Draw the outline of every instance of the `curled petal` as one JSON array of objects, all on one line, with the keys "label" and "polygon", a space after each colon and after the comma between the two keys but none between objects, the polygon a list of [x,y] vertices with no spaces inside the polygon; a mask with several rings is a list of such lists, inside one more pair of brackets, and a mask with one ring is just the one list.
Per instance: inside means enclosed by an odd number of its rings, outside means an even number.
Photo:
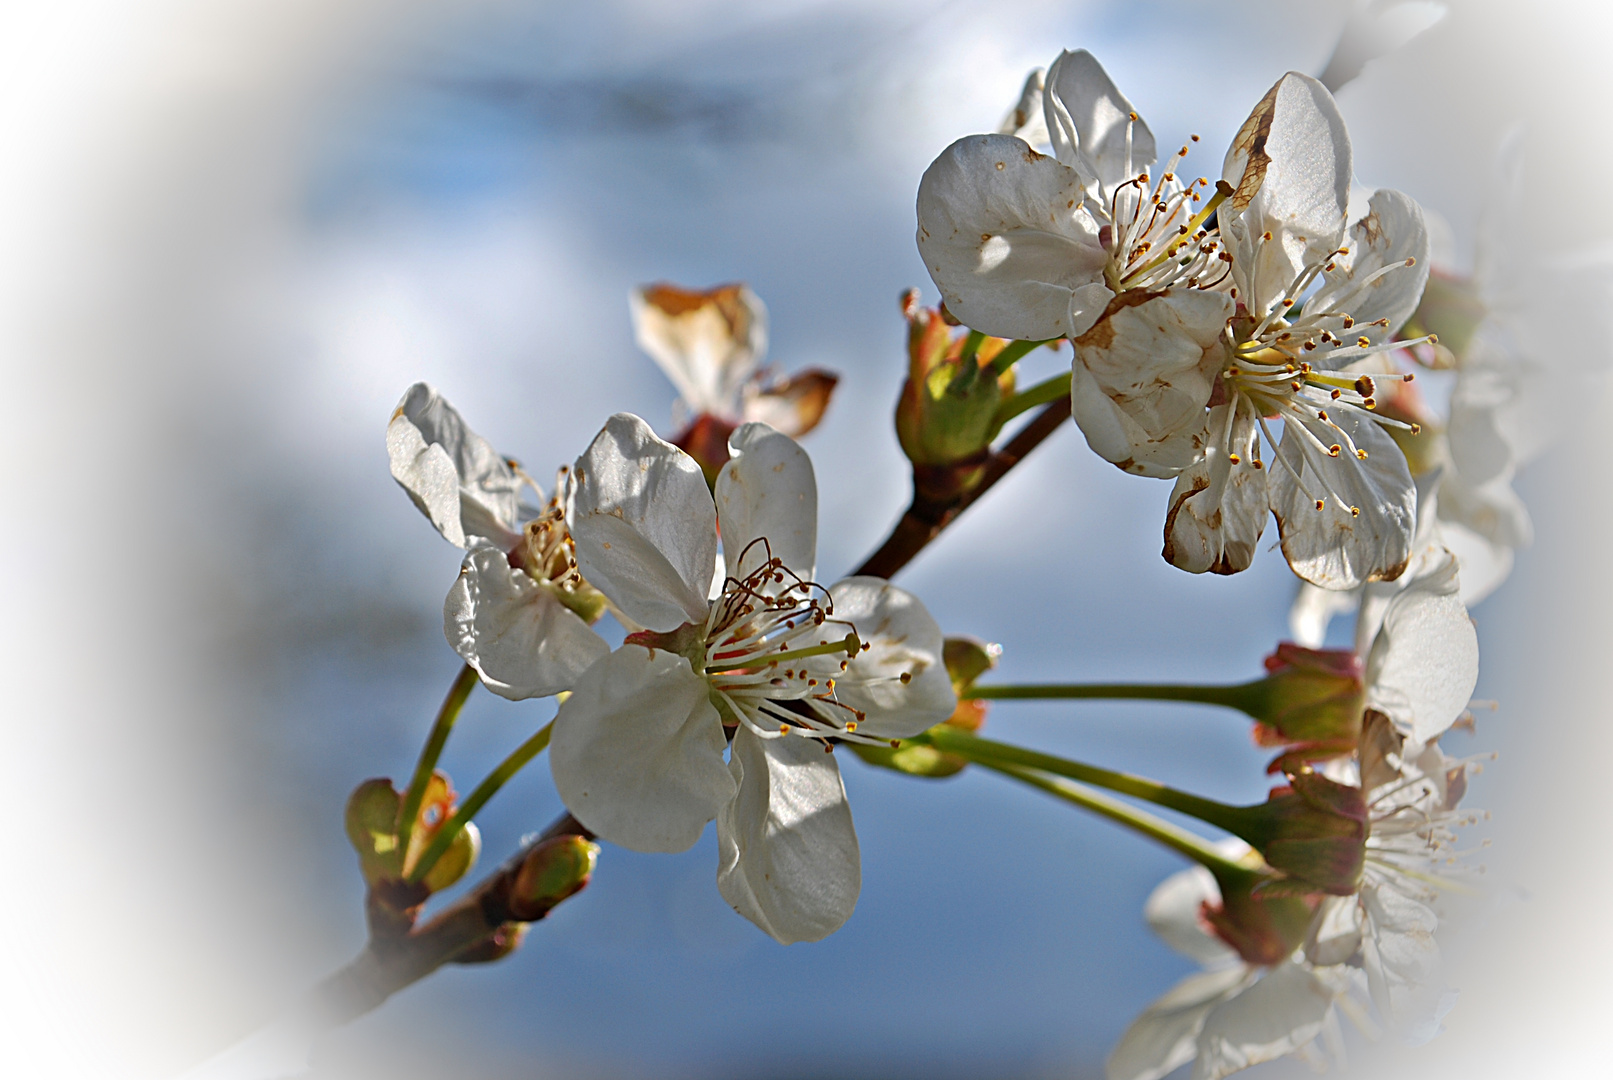
[{"label": "curled petal", "polygon": [[429,384],[417,383],[408,390],[394,412],[387,431],[387,445],[392,476],[450,543],[466,548],[481,539],[507,550],[519,540],[519,490],[523,481],[488,442],[471,430],[457,411]]},{"label": "curled petal", "polygon": [[1045,86],[1045,69],[1035,68],[1029,72],[1022,88],[1020,99],[1014,108],[1010,110],[998,127],[998,133],[1018,137],[1033,147],[1049,144],[1050,136],[1045,124],[1043,102]]},{"label": "curled petal", "polygon": [[1221,212],[1222,232],[1234,257],[1233,273],[1246,307],[1257,316],[1263,315],[1278,301],[1304,266],[1324,259],[1341,244],[1351,173],[1351,149],[1345,126],[1330,93],[1313,78],[1291,72],[1279,80],[1256,107],[1235,138],[1224,162],[1223,178],[1235,191]]},{"label": "curled petal", "polygon": [[1098,322],[1074,340],[1075,357],[1072,366],[1072,412],[1093,451],[1126,471],[1153,477],[1172,477],[1201,457],[1204,413],[1224,351],[1219,339],[1234,305],[1227,295],[1187,289],[1156,293],[1130,292],[1115,296]]},{"label": "curled petal", "polygon": [[917,597],[877,577],[850,577],[831,587],[835,622],[850,622],[867,648],[850,660],[847,670],[836,681],[836,696],[843,705],[866,713],[857,731],[874,737],[897,739],[912,736],[948,718],[956,707],[956,699],[943,660],[943,637],[939,626]]},{"label": "curled petal", "polygon": [[926,171],[919,186],[917,243],[922,257],[951,314],[971,328],[1000,337],[1042,340],[1082,333],[1096,320],[1112,294],[1102,280],[1108,254],[1098,242],[1096,225],[1082,208],[1083,190],[1081,175],[1008,135],[979,135],[962,138],[943,151]]},{"label": "curled petal", "polygon": [[1478,676],[1478,645],[1476,632],[1458,592],[1456,559],[1447,551],[1439,564],[1426,568],[1385,606],[1382,624],[1367,659],[1368,704],[1391,717],[1400,731],[1419,742],[1428,743],[1448,729],[1468,705]]},{"label": "curled petal", "polygon": [[[1253,558],[1265,523],[1269,502],[1268,468],[1255,468],[1255,422],[1245,409],[1235,404],[1222,404],[1210,410],[1205,435],[1207,446],[1203,459],[1180,474],[1173,489],[1165,524],[1163,557],[1173,565],[1193,573],[1210,572],[1227,575],[1247,569]],[[1236,410],[1236,417],[1228,424],[1228,413]],[[1238,455],[1238,464],[1231,463],[1232,454]]]},{"label": "curled petal", "polygon": [[708,700],[707,682],[691,670],[687,658],[668,652],[628,644],[587,669],[556,716],[549,754],[555,787],[569,810],[588,828],[606,840],[640,852],[678,852],[693,846],[704,828],[733,797],[736,785],[723,761],[726,740],[718,713]]},{"label": "curled petal", "polygon": [[807,369],[760,390],[747,390],[742,409],[743,420],[762,422],[793,438],[798,438],[812,431],[822,419],[839,379],[839,375],[820,369]]},{"label": "curled petal", "polygon": [[813,467],[807,454],[792,439],[761,423],[748,423],[737,429],[729,439],[730,459],[717,478],[715,496],[729,577],[744,578],[767,560],[769,553],[800,577],[810,580],[814,575],[817,520],[817,492]]},{"label": "curled petal", "polygon": [[837,764],[819,741],[793,735],[764,741],[742,726],[735,736],[729,766],[737,792],[717,816],[719,851],[718,887],[733,908],[783,944],[819,940],[838,929],[853,912],[860,890],[860,853]]},{"label": "curled petal", "polygon": [[584,578],[640,626],[663,632],[706,619],[718,538],[715,507],[699,465],[684,452],[656,437],[644,420],[630,414],[615,414],[575,465],[570,529],[576,544],[576,558]]},{"label": "curled petal", "polygon": [[1062,52],[1046,74],[1045,121],[1056,155],[1062,163],[1095,176],[1105,192],[1132,178],[1156,160],[1155,140],[1145,121],[1132,119],[1136,111],[1093,56],[1085,50]]},{"label": "curled petal", "polygon": [[[1403,453],[1373,420],[1349,410],[1336,410],[1329,422],[1305,419],[1305,427],[1324,445],[1343,445],[1335,457],[1293,429],[1302,421],[1288,417],[1278,452],[1288,463],[1271,463],[1271,498],[1288,563],[1301,578],[1328,589],[1352,589],[1368,581],[1392,580],[1404,573],[1411,554],[1415,519],[1416,492]],[[1352,445],[1369,456],[1361,460],[1348,448]]]},{"label": "curled petal", "polygon": [[571,688],[584,671],[610,651],[603,639],[554,595],[553,590],[512,566],[499,550],[485,546],[470,552],[444,606],[444,630],[450,644],[481,676],[483,683],[499,695],[513,700],[551,695]]},{"label": "curled petal", "polygon": [[633,290],[630,300],[636,338],[640,346],[659,364],[693,414],[709,413],[731,420],[736,419],[741,386],[753,375],[767,347],[767,312],[761,301],[746,285],[731,284],[704,291],[687,290],[664,282]]}]

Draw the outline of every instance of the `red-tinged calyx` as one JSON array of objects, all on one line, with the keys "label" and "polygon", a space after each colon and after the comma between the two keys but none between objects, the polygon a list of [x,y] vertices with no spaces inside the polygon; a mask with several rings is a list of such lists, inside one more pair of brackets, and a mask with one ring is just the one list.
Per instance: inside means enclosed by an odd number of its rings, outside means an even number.
[{"label": "red-tinged calyx", "polygon": [[1290,880],[1281,884],[1292,890],[1351,895],[1359,888],[1364,865],[1368,832],[1368,806],[1360,788],[1335,782],[1307,768],[1290,775],[1290,785],[1273,789],[1265,803],[1243,809],[1237,833],[1259,851],[1269,865]]}]

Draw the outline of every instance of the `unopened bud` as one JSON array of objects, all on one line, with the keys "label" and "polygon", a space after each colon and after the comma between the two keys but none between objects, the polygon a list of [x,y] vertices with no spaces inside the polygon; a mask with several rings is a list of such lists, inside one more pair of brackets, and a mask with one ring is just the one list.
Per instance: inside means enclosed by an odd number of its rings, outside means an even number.
[{"label": "unopened bud", "polygon": [[915,468],[915,477],[934,499],[952,498],[970,489],[983,471],[990,443],[1001,427],[995,416],[1004,398],[1013,392],[1014,378],[1012,370],[999,377],[989,367],[990,360],[1009,343],[1002,338],[978,338],[972,355],[964,355],[971,336],[968,330],[955,335],[938,309],[916,308],[909,317],[909,372],[896,410],[896,425],[899,442]]},{"label": "unopened bud", "polygon": [[508,902],[509,913],[515,919],[528,922],[544,918],[551,909],[586,887],[595,868],[600,849],[598,845],[579,836],[563,835],[542,842],[527,853],[511,887]]},{"label": "unopened bud", "polygon": [[[434,771],[427,784],[411,833],[407,853],[401,851],[398,820],[404,797],[387,778],[366,780],[349,797],[345,815],[345,828],[349,839],[359,856],[361,873],[372,890],[380,882],[404,879],[440,829],[452,815],[457,800],[446,772]],[[420,883],[429,893],[443,890],[462,878],[474,865],[480,853],[480,837],[474,823],[466,822]]]}]

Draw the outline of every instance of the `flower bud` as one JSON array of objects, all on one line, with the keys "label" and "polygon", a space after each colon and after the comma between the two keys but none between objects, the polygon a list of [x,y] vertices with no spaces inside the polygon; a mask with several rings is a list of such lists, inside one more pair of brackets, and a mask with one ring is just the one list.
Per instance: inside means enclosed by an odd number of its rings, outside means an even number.
[{"label": "flower bud", "polygon": [[1443,362],[1437,360],[1435,366],[1448,367],[1465,355],[1477,330],[1487,315],[1487,307],[1471,279],[1457,277],[1435,271],[1430,274],[1418,307],[1399,333],[1402,338],[1415,338],[1431,333],[1437,336],[1436,354]]},{"label": "flower bud", "polygon": [[554,907],[586,887],[595,868],[600,849],[597,844],[576,835],[561,835],[539,843],[526,854],[511,886],[507,902],[509,914],[516,920],[528,922],[544,918]]},{"label": "flower bud", "polygon": [[1292,953],[1304,939],[1319,901],[1315,895],[1267,895],[1259,886],[1270,879],[1254,874],[1243,875],[1217,874],[1217,883],[1221,896],[1219,904],[1204,901],[1200,915],[1215,934],[1251,965],[1269,966],[1280,962]]},{"label": "flower bud", "polygon": [[[954,692],[959,696],[954,712],[943,724],[970,732],[976,732],[984,723],[988,702],[981,700],[963,699],[961,695],[982,675],[996,667],[1002,647],[970,637],[947,637],[943,645],[943,660],[951,680]],[[909,742],[894,748],[854,743],[850,745],[852,750],[867,763],[911,775],[942,779],[957,774],[967,766],[968,760],[933,747]]]},{"label": "flower bud", "polygon": [[1265,661],[1268,676],[1247,686],[1242,708],[1258,721],[1254,739],[1261,746],[1290,746],[1289,750],[1274,762],[1268,771],[1296,768],[1305,762],[1351,754],[1359,743],[1365,699],[1363,667],[1359,658],[1350,650],[1311,649],[1284,642]]},{"label": "flower bud", "polygon": [[1262,887],[1263,895],[1280,895],[1292,892],[1320,892],[1351,896],[1359,886],[1364,865],[1368,820],[1366,801],[1360,788],[1335,782],[1306,768],[1290,776],[1290,785],[1273,789],[1265,803],[1245,809],[1246,819],[1237,833],[1259,851],[1269,865],[1290,880]]},{"label": "flower bud", "polygon": [[[398,816],[402,809],[403,795],[385,778],[367,780],[352,792],[346,808],[345,826],[348,837],[359,856],[362,876],[373,891],[380,882],[403,880],[453,811],[457,800],[448,775],[438,769],[429,779],[409,840],[408,853],[400,852]],[[420,884],[429,894],[450,887],[470,870],[480,854],[480,837],[474,823],[467,822]]]},{"label": "flower bud", "polygon": [[1005,339],[984,337],[970,355],[964,355],[971,335],[966,331],[955,336],[939,310],[918,306],[911,292],[904,297],[904,309],[909,321],[909,372],[895,413],[899,443],[915,467],[915,480],[924,494],[939,501],[957,497],[976,484],[986,463],[990,444],[1001,428],[996,411],[1015,386],[1012,369],[999,377],[990,370],[989,363],[1008,343]]}]

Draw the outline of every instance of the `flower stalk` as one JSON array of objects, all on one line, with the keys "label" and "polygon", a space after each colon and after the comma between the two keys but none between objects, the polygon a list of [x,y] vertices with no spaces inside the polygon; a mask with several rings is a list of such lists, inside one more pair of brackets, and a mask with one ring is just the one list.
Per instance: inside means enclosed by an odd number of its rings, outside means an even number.
[{"label": "flower stalk", "polygon": [[[399,850],[407,852],[414,825],[430,779],[464,704],[479,681],[479,676],[471,665],[465,663],[448,691],[423,747],[400,810],[398,825]],[[417,881],[424,869],[410,877]],[[449,837],[443,844],[443,851],[447,846]]]},{"label": "flower stalk", "polygon": [[419,881],[448,849],[454,837],[507,782],[548,746],[553,725],[552,720],[518,747],[478,785],[439,830],[408,875],[409,882]]}]

